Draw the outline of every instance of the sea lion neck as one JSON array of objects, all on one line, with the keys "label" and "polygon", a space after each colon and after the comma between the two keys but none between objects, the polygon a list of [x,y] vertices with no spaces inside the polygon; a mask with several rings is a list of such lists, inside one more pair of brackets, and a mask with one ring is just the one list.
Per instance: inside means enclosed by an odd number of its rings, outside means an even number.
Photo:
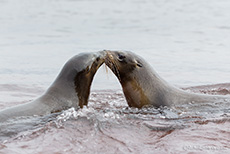
[{"label": "sea lion neck", "polygon": [[153,104],[155,107],[166,106],[168,105],[170,100],[166,98],[166,94],[170,92],[172,87],[167,84],[150,66],[146,65],[139,69],[138,68],[132,72],[127,75],[128,76],[122,83],[123,90],[127,100],[129,106],[140,108],[146,105]]},{"label": "sea lion neck", "polygon": [[77,108],[78,104],[78,97],[74,88],[74,77],[71,81],[69,78],[65,78],[66,76],[60,73],[59,75],[49,88],[47,90],[43,96],[41,97],[47,96],[51,98],[53,99],[51,100],[55,100],[55,103],[62,104],[66,104],[66,106],[71,106]]},{"label": "sea lion neck", "polygon": [[[72,58],[68,61],[66,63],[63,67],[59,74],[55,80],[52,84],[48,89],[45,94],[45,95],[49,94],[51,98],[52,97],[57,99],[54,100],[59,101],[63,104],[64,103],[65,103],[69,106],[78,106],[80,98],[79,99],[78,94],[75,89],[76,85],[76,83],[75,78],[81,74],[82,74],[82,72],[88,71],[89,67],[84,67],[88,65],[82,63],[80,59],[77,55]],[[87,82],[88,84],[87,78],[86,80],[84,76],[81,77],[83,78],[79,78],[78,82],[82,84],[85,83],[86,88],[88,86]]]},{"label": "sea lion neck", "polygon": [[[91,72],[89,72],[88,68],[85,69],[77,73],[74,79],[74,86],[75,91],[78,96],[79,100],[79,105],[82,109],[83,107],[83,105],[87,105],[88,101],[88,99],[90,91],[91,84],[93,79],[94,73],[92,75]],[[80,81],[82,82],[79,82]]]}]

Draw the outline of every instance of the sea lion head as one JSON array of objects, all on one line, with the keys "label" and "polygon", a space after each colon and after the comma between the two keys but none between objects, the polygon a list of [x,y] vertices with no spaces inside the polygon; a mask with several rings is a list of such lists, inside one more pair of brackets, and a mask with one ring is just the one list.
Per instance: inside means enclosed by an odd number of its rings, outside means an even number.
[{"label": "sea lion head", "polygon": [[132,79],[132,78],[131,74],[126,73],[128,72],[131,73],[137,69],[141,68],[142,67],[142,63],[141,63],[139,58],[135,55],[134,54],[130,54],[130,52],[126,51],[127,52],[117,51],[107,51],[106,61],[106,65],[110,68],[117,77],[121,83],[122,82],[125,80],[125,82],[130,79]]},{"label": "sea lion head", "polygon": [[104,60],[106,52],[104,51],[99,51],[101,52],[85,53],[81,53],[73,57],[69,60],[67,61],[62,70],[57,78],[54,83],[55,87],[61,87],[64,94],[65,93],[69,98],[68,94],[72,93],[73,89],[74,90],[78,97],[79,105],[82,109],[83,105],[88,105],[88,101],[90,90],[91,84],[95,74],[98,69],[104,62]]},{"label": "sea lion head", "polygon": [[113,72],[116,75],[122,86],[123,90],[125,96],[129,106],[131,107],[135,107],[140,108],[151,103],[150,102],[148,95],[148,84],[146,81],[150,75],[148,72],[146,63],[145,62],[142,58],[133,53],[129,51],[107,51],[106,57],[105,59],[105,63]]}]

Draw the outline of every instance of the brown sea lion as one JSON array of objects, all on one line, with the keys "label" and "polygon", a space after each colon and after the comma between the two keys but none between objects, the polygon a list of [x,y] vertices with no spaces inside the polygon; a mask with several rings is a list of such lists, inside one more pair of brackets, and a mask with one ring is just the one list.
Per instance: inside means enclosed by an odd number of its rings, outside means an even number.
[{"label": "brown sea lion", "polygon": [[204,95],[200,94],[190,93],[182,90],[171,85],[162,79],[143,58],[131,52],[125,51],[107,51],[107,54],[105,60],[106,65],[110,68],[117,77],[120,82],[122,86],[123,91],[128,104],[131,107],[135,107],[139,108],[150,105],[155,107],[166,106],[178,105],[188,103],[205,103],[212,102],[217,100],[220,101],[224,101],[225,99],[229,99],[229,97],[223,96]]}]

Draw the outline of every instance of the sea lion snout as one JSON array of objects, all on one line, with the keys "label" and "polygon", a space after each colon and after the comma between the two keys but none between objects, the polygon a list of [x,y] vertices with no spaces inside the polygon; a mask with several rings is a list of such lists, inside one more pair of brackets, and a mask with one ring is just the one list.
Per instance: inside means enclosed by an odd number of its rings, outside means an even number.
[{"label": "sea lion snout", "polygon": [[105,54],[106,52],[105,57],[107,59],[113,60],[114,58],[112,52],[109,50],[105,50]]}]

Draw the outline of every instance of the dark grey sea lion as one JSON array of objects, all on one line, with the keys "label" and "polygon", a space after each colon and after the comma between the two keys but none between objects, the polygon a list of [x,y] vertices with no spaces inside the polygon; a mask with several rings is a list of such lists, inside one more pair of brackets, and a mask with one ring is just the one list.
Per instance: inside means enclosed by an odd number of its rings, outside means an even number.
[{"label": "dark grey sea lion", "polygon": [[54,82],[42,96],[31,102],[13,107],[8,108],[0,111],[0,122],[6,121],[8,119],[21,116],[44,115],[48,114],[61,111],[72,107],[76,108],[84,106],[82,105],[87,105],[90,91],[90,87],[94,76],[99,67],[104,63],[105,51],[99,51],[101,52],[89,53],[82,53],[73,57],[68,61],[66,63],[59,74]]}]

